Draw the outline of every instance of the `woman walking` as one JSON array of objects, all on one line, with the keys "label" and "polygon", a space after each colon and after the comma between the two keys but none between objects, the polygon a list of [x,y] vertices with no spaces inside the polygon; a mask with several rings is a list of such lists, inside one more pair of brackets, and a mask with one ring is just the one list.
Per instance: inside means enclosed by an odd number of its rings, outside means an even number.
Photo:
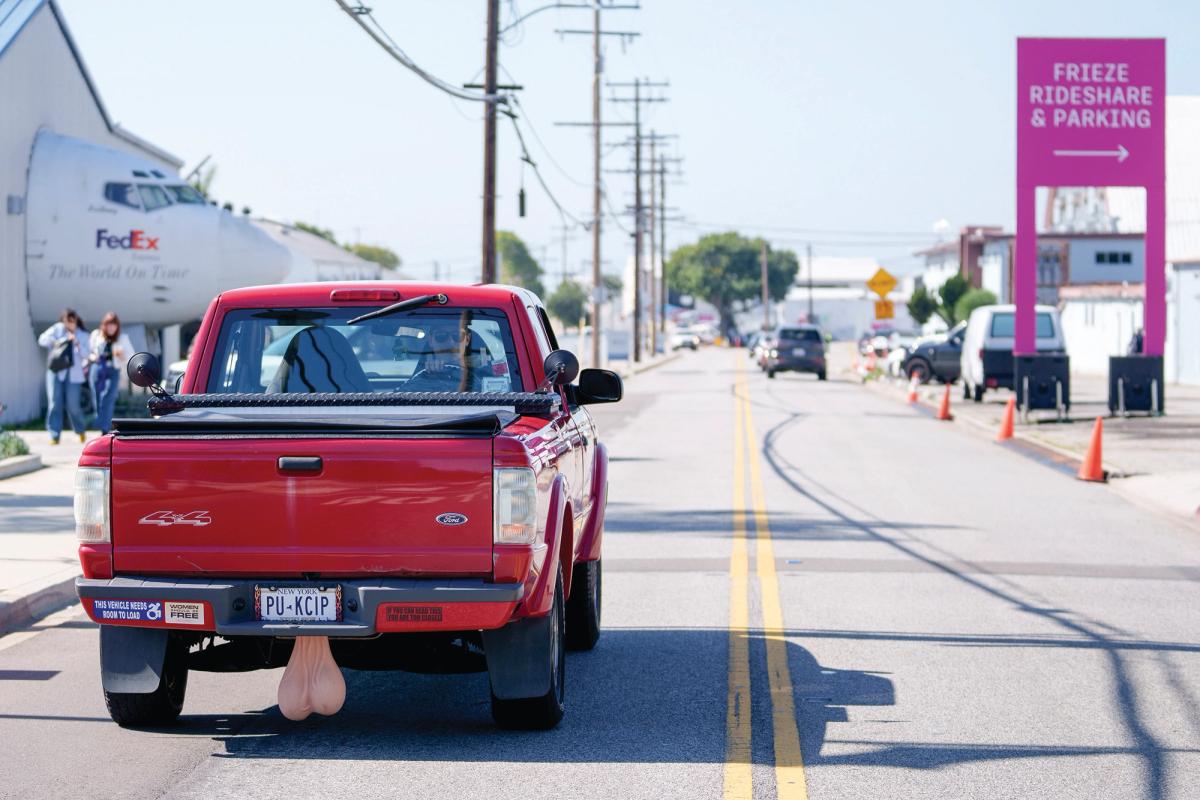
[{"label": "woman walking", "polygon": [[87,349],[83,342],[83,336],[86,332],[78,315],[72,308],[63,310],[59,320],[40,335],[38,342],[40,346],[49,350],[46,381],[48,404],[46,425],[53,444],[58,445],[64,425],[64,412],[69,418],[71,426],[81,442],[85,440],[85,422],[80,402],[81,391],[85,382],[84,367],[87,357]]},{"label": "woman walking", "polygon": [[93,331],[90,338],[89,372],[88,377],[91,385],[96,413],[95,425],[103,435],[109,432],[120,383],[120,376],[133,352],[132,344],[127,335],[122,332],[118,315],[110,311],[103,318],[98,328]]}]

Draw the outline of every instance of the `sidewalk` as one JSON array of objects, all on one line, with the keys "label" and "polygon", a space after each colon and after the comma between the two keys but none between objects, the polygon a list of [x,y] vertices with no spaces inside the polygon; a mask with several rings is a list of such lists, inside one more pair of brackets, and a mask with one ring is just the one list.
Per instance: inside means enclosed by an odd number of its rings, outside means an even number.
[{"label": "sidewalk", "polygon": [[[1166,415],[1155,418],[1146,416],[1108,417],[1107,380],[1104,376],[1073,374],[1071,378],[1071,411],[1066,422],[1057,422],[1054,411],[1032,412],[1027,423],[1017,419],[1015,438],[1053,452],[1077,463],[1084,458],[1096,418],[1103,417],[1103,462],[1110,475],[1109,486],[1135,502],[1195,521],[1200,517],[1200,386],[1169,385],[1164,389]],[[998,431],[1006,403],[1013,394],[1006,390],[988,392],[982,404],[962,399],[961,385],[951,386],[952,411],[957,421],[968,424],[986,436]],[[885,378],[870,382],[903,402],[908,390],[907,382]],[[940,384],[928,384],[919,388],[920,402],[936,408],[945,388]]]},{"label": "sidewalk", "polygon": [[[25,625],[75,600],[74,578],[79,574],[73,512],[74,470],[83,445],[75,438],[65,434],[60,445],[52,446],[45,431],[23,431],[19,433],[28,444],[32,453],[39,454],[45,466],[40,470],[0,481],[0,633]],[[89,438],[99,435],[91,431]]]}]

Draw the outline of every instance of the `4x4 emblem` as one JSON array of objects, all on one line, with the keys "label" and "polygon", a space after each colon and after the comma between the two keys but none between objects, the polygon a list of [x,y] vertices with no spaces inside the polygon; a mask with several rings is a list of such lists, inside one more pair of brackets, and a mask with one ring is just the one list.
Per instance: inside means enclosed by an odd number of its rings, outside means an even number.
[{"label": "4x4 emblem", "polygon": [[139,520],[137,524],[162,526],[179,525],[204,526],[210,525],[212,521],[208,511],[204,510],[179,513],[167,510],[153,512],[144,516]]}]

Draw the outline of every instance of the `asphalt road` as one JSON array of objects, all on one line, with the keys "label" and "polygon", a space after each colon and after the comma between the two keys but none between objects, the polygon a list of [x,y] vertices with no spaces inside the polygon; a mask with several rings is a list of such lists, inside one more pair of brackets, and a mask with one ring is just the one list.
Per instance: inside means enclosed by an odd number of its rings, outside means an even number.
[{"label": "asphalt road", "polygon": [[553,733],[506,733],[490,724],[485,675],[435,676],[347,671],[348,702],[339,716],[288,723],[273,705],[279,671],[228,675],[193,673],[181,724],[153,732],[122,731],[108,720],[99,689],[96,629],[74,609],[0,641],[0,795],[7,797],[191,797],[651,798],[1200,798],[1200,532],[1129,504],[1104,486],[1088,484],[847,382],[786,375],[769,382],[739,352],[707,349],[631,379],[625,404],[596,410],[613,457],[604,570],[604,633],[596,651],[567,657],[567,717]]}]

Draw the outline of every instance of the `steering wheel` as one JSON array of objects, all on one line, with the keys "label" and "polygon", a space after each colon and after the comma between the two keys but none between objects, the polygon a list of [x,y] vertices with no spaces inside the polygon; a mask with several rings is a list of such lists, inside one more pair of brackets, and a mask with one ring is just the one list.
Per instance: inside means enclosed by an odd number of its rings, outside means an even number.
[{"label": "steering wheel", "polygon": [[444,365],[438,373],[434,373],[426,367],[423,367],[415,373],[406,381],[405,385],[422,380],[434,380],[445,383],[449,383],[453,382],[456,388],[462,384],[463,370],[460,365],[451,363]]}]

